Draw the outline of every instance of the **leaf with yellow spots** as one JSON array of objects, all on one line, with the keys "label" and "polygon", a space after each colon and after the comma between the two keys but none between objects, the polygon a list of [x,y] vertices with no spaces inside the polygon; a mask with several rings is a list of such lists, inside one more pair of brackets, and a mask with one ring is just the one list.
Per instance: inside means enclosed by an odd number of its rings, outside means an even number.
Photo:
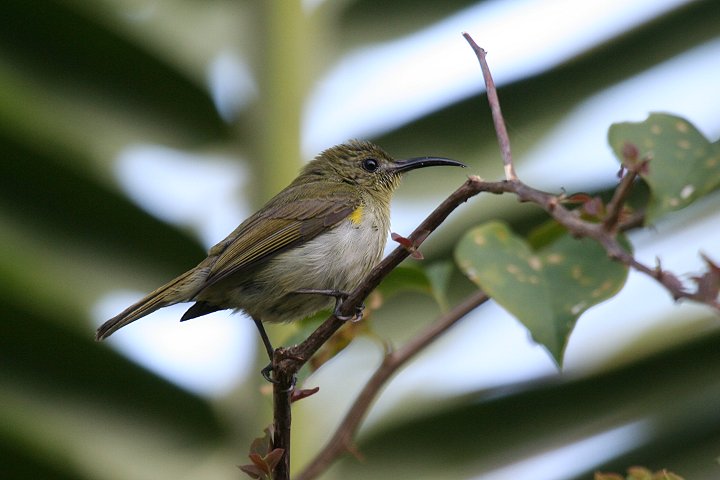
[{"label": "leaf with yellow spots", "polygon": [[630,145],[637,160],[649,159],[648,167],[641,175],[650,187],[651,197],[647,212],[647,219],[650,223],[669,212],[681,209],[720,186],[720,146],[709,142],[693,125],[683,118],[663,113],[652,113],[645,121],[636,123],[629,122],[613,124],[608,131],[608,141],[615,154],[622,163],[628,161],[627,156]]},{"label": "leaf with yellow spots", "polygon": [[627,276],[627,267],[611,260],[601,246],[589,239],[575,239],[565,233],[535,252],[522,238],[512,233],[506,225],[500,222],[489,222],[471,230],[460,241],[455,252],[456,261],[463,272],[486,293],[527,327],[535,341],[545,346],[560,365],[568,338],[580,315],[589,308],[615,295],[623,286]]}]

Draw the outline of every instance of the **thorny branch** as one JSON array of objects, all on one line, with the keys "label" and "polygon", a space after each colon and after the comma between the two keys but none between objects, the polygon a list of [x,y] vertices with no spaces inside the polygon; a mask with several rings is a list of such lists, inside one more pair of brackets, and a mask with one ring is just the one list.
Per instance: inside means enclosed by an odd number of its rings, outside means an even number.
[{"label": "thorny branch", "polygon": [[[636,260],[619,242],[618,233],[643,224],[643,214],[635,214],[624,218],[623,211],[625,200],[637,176],[647,167],[647,162],[633,159],[631,145],[624,166],[625,174],[604,211],[604,216],[599,222],[583,219],[579,209],[571,210],[563,206],[568,197],[537,190],[521,182],[514,169],[509,140],[494,83],[485,59],[486,53],[467,33],[463,34],[478,58],[486,85],[488,99],[501,151],[506,180],[496,182],[487,182],[476,176],[472,176],[437,207],[407,239],[412,248],[408,248],[405,241],[386,257],[349,296],[342,305],[341,314],[350,316],[380,281],[420,245],[448,216],[453,210],[473,196],[483,192],[498,194],[512,193],[522,202],[531,202],[541,207],[573,236],[592,238],[604,247],[609,257],[651,277],[665,287],[676,300],[689,299],[720,309],[720,303],[717,299],[720,280],[720,268],[706,258],[708,273],[696,278],[697,291],[689,291],[675,274],[662,269],[659,264],[652,268]],[[402,366],[474,308],[487,300],[485,294],[478,291],[439,319],[400,349],[388,354],[352,406],[328,443],[297,478],[303,480],[313,479],[340,455],[352,447],[352,438],[381,388]],[[284,430],[275,434],[283,447],[289,449],[290,421],[290,408],[292,380],[297,372],[344,323],[332,315],[303,342],[293,347],[276,349],[273,361],[273,368],[279,383],[275,385],[275,428]],[[276,478],[290,478],[285,470],[281,477],[276,470]]]}]

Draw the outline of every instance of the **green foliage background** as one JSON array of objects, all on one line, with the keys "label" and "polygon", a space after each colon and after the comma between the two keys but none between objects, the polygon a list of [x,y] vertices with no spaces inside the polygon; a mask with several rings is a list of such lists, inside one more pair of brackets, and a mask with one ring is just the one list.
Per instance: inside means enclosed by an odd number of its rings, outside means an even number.
[{"label": "green foliage background", "polygon": [[[260,391],[259,375],[223,399],[200,398],[166,382],[94,340],[90,309],[104,292],[123,287],[147,289],[193,265],[205,252],[193,236],[146,213],[121,192],[113,177],[113,160],[128,143],[155,143],[195,152],[221,152],[249,159],[255,205],[285,185],[300,165],[300,123],[304,97],[323,72],[352,48],[393,39],[425,27],[474,2],[461,1],[325,2],[308,17],[299,2],[84,0],[44,1],[4,0],[0,17],[0,387],[0,452],[3,478],[86,479],[243,478],[234,465],[246,463],[247,447],[270,420],[270,402]],[[624,470],[630,463],[670,469],[688,478],[713,478],[720,470],[714,459],[720,454],[720,393],[717,319],[701,313],[696,322],[706,328],[701,338],[661,330],[619,356],[615,364],[583,378],[568,376],[412,404],[375,422],[358,440],[365,462],[347,458],[334,467],[325,478],[468,478],[618,425],[650,418],[654,421],[637,449],[602,465],[603,470]],[[520,138],[513,145],[519,160],[566,112],[593,93],[720,35],[720,8],[711,0],[693,2],[542,74],[507,85],[500,90],[504,112]],[[427,151],[472,162],[473,171],[499,174],[497,149],[489,116],[477,96],[448,106],[374,140],[399,156]],[[219,119],[205,84],[206,59],[227,43],[248,58],[259,88],[257,99],[230,125]],[[543,217],[510,201],[494,200],[470,203],[427,247],[428,262],[450,257],[457,238],[473,223],[500,215],[521,233],[540,223]],[[398,295],[375,321],[394,320],[380,332],[398,342],[431,319],[440,309],[420,294]],[[333,421],[309,399],[297,410],[294,467],[299,468],[320,445]],[[325,383],[320,375],[321,389],[337,395],[339,413],[354,390]],[[452,281],[450,305],[473,287],[457,272]],[[128,22],[125,12],[146,9],[154,11],[149,22]],[[419,195],[426,186],[410,181],[403,195]],[[442,180],[437,195],[452,188],[453,180]]]}]

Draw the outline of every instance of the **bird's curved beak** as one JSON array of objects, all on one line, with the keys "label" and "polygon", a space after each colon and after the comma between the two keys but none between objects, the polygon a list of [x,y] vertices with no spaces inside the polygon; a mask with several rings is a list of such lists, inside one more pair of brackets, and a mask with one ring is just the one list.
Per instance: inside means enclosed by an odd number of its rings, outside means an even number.
[{"label": "bird's curved beak", "polygon": [[450,159],[442,157],[431,157],[428,156],[424,157],[418,157],[407,159],[397,160],[391,170],[394,172],[404,172],[419,168],[434,166],[453,166],[466,167],[466,165],[460,162]]}]

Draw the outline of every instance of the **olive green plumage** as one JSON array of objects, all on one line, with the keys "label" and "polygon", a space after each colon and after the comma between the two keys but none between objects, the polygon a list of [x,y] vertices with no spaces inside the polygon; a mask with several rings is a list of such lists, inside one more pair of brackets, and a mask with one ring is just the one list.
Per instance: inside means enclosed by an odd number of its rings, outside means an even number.
[{"label": "olive green plumage", "polygon": [[309,289],[351,291],[381,259],[389,230],[391,197],[404,171],[432,165],[463,165],[452,160],[430,157],[396,161],[380,148],[368,142],[353,141],[327,149],[306,165],[296,179],[209,251],[208,257],[197,266],[156,290],[105,323],[98,329],[96,337],[102,339],[128,324],[160,308],[182,302],[197,302],[182,316],[185,320],[223,309],[243,310],[257,321],[281,322],[301,319],[331,305],[333,299],[325,295],[296,292]]}]

